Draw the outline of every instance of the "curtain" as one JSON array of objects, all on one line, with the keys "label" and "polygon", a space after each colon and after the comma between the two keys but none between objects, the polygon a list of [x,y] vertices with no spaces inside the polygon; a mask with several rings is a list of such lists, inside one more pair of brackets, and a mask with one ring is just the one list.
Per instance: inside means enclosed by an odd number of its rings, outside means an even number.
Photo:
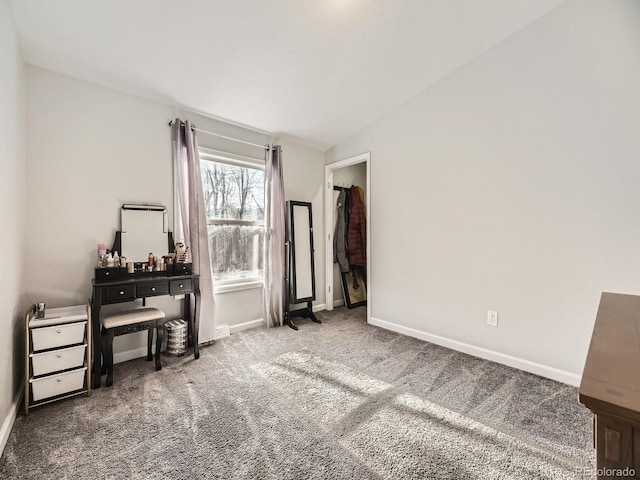
[{"label": "curtain", "polygon": [[273,146],[266,151],[265,166],[265,217],[264,280],[264,320],[267,327],[283,326],[284,321],[284,310],[286,298],[285,271],[285,220],[286,216],[281,148],[280,146]]},{"label": "curtain", "polygon": [[[183,241],[189,248],[190,256],[193,263],[193,272],[200,275],[200,286],[201,296],[199,306],[199,312],[200,322],[198,334],[200,344],[213,340],[215,335],[214,308],[213,279],[207,229],[206,216],[202,186],[200,164],[196,135],[189,121],[184,122],[177,118],[172,125],[172,135],[174,170],[174,237],[176,241]],[[192,301],[192,315],[194,306]]]}]

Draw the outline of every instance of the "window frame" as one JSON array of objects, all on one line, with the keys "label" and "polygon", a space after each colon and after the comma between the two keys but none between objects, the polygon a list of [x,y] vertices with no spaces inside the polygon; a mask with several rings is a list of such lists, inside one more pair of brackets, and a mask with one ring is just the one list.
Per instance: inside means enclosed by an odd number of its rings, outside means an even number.
[{"label": "window frame", "polygon": [[[200,162],[207,161],[235,166],[250,168],[265,171],[265,160],[231,153],[203,147],[199,147],[199,158]],[[216,294],[255,288],[262,288],[264,285],[264,275],[260,276],[254,276],[237,279],[221,280],[214,280],[214,292]],[[221,219],[206,217],[207,226],[212,225],[229,225],[252,226],[260,226],[265,227],[265,220]]]}]

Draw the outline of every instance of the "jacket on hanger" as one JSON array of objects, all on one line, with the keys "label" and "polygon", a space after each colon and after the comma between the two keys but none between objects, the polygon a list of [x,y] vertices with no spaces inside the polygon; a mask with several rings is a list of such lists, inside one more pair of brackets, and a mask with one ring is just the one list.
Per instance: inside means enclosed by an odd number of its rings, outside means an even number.
[{"label": "jacket on hanger", "polygon": [[340,271],[345,273],[349,271],[349,263],[347,257],[346,230],[346,206],[347,190],[341,190],[337,200],[337,215],[333,241],[334,255],[334,262],[339,264]]},{"label": "jacket on hanger", "polygon": [[364,204],[362,200],[363,196],[363,190],[359,187],[353,186],[350,190],[351,207],[349,213],[347,231],[347,255],[348,261],[351,266],[366,266],[366,222]]}]

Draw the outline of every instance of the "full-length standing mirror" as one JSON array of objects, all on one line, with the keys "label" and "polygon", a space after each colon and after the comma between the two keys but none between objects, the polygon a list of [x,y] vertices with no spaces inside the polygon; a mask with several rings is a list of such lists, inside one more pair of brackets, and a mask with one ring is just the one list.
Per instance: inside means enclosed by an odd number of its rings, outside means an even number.
[{"label": "full-length standing mirror", "polygon": [[315,300],[315,286],[314,269],[313,246],[313,234],[311,204],[299,202],[290,202],[291,229],[292,246],[291,250],[292,258],[292,303],[298,303],[310,300]]},{"label": "full-length standing mirror", "polygon": [[[287,201],[287,240],[288,250],[287,273],[287,288],[288,298],[285,315],[285,323],[292,328],[297,330],[296,326],[292,323],[291,318],[296,317],[306,317],[320,323],[312,312],[312,302],[315,298],[315,278],[312,209],[312,204],[308,202]],[[290,312],[289,304],[306,303],[306,308]]]}]

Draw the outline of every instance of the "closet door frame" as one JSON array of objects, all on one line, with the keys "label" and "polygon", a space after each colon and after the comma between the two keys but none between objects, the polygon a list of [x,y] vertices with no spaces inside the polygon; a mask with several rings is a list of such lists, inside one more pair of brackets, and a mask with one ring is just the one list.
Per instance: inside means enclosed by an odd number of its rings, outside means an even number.
[{"label": "closet door frame", "polygon": [[364,162],[366,167],[366,190],[365,194],[366,210],[366,231],[367,237],[366,248],[367,270],[367,322],[370,324],[372,308],[372,297],[373,287],[371,265],[371,206],[370,151],[332,163],[325,166],[325,230],[327,234],[325,239],[326,243],[325,254],[325,286],[326,310],[334,310],[334,295],[341,295],[341,292],[333,292],[334,275],[333,262],[333,236],[335,224],[335,210],[333,190],[334,185],[333,174],[335,170]]}]

